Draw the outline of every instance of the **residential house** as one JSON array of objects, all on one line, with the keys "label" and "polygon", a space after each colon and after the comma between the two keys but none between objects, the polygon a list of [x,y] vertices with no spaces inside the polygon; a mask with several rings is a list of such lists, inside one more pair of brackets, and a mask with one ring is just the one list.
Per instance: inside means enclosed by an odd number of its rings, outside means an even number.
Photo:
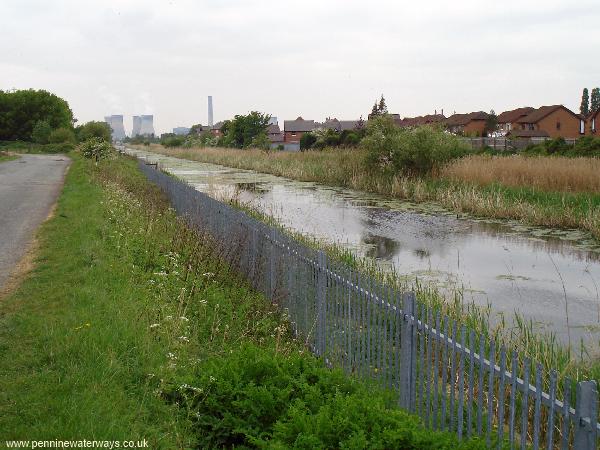
[{"label": "residential house", "polygon": [[597,136],[600,137],[600,131],[599,133],[600,123],[600,109],[596,111],[589,114],[586,120],[586,134],[593,136]]},{"label": "residential house", "polygon": [[447,119],[443,114],[431,114],[427,115],[414,117],[406,117],[396,122],[397,125],[403,128],[410,128],[419,126],[430,125],[443,125]]},{"label": "residential house", "polygon": [[303,134],[313,131],[317,126],[314,120],[305,120],[301,117],[299,117],[295,120],[284,120],[284,143],[295,143],[299,144],[301,138]]},{"label": "residential house", "polygon": [[221,121],[219,121],[212,126],[210,130],[210,131],[212,135],[219,138],[223,136],[222,130],[223,122]]},{"label": "residential house", "polygon": [[331,129],[340,132],[348,130],[353,130],[357,129],[360,125],[360,120],[338,120],[337,118],[331,119],[327,118],[326,121],[321,124],[316,123],[316,128],[322,128]]},{"label": "residential house", "polygon": [[270,124],[267,129],[267,133],[270,143],[271,143],[270,147],[273,149],[277,148],[280,145],[284,145],[284,134],[282,133],[278,124]]},{"label": "residential house", "polygon": [[549,137],[554,138],[558,137],[569,138],[577,138],[581,136],[585,133],[585,120],[579,115],[562,105],[553,105],[549,106],[543,106],[522,117],[516,121],[521,131],[525,130],[541,132],[546,132]]},{"label": "residential house", "polygon": [[482,111],[475,112],[464,114],[454,114],[446,119],[445,124],[447,128],[451,133],[460,135],[482,137],[486,135],[486,125],[488,114]]},{"label": "residential house", "polygon": [[518,120],[526,116],[536,109],[532,107],[522,107],[512,110],[506,111],[498,115],[497,119],[498,127],[498,131],[502,134],[506,134],[512,131],[515,126],[519,129],[521,128],[517,123]]}]

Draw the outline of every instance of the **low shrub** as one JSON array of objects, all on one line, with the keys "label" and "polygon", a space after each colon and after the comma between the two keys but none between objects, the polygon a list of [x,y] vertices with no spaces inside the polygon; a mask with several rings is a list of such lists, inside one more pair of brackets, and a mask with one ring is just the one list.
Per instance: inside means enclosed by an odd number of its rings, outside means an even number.
[{"label": "low shrub", "polygon": [[455,136],[433,127],[425,126],[407,129],[397,127],[389,116],[382,116],[368,122],[366,138],[361,141],[361,147],[367,151],[366,163],[368,168],[396,174],[418,175],[428,173],[452,160],[463,156],[469,153],[470,147]]},{"label": "low shrub", "polygon": [[53,130],[50,134],[47,141],[51,144],[74,143],[76,142],[76,138],[74,133],[72,129],[66,128],[60,128]]},{"label": "low shrub", "polygon": [[340,370],[330,370],[322,366],[321,362],[305,354],[282,355],[250,344],[223,356],[214,358],[203,364],[200,378],[173,387],[165,394],[169,400],[188,410],[197,434],[199,448],[382,448],[429,449],[484,448],[479,439],[460,443],[453,434],[427,431],[419,419],[395,408],[393,395],[371,387],[346,375]]},{"label": "low shrub", "polygon": [[96,137],[87,140],[79,145],[76,149],[86,158],[93,159],[97,162],[102,159],[105,159],[109,157],[112,151],[112,147],[110,143],[106,141],[101,138]]}]

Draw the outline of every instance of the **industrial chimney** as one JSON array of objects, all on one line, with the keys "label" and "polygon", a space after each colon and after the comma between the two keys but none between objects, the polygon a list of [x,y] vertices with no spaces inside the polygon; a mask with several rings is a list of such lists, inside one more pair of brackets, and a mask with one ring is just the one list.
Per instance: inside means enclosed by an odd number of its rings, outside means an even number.
[{"label": "industrial chimney", "polygon": [[208,126],[212,128],[213,124],[214,126],[213,119],[213,105],[212,96],[208,96]]}]

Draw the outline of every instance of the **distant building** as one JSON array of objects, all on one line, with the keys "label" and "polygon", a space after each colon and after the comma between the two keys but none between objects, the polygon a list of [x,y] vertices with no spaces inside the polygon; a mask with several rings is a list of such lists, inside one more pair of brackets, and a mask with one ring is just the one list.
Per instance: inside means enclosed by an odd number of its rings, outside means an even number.
[{"label": "distant building", "polygon": [[593,136],[600,134],[598,131],[600,124],[600,109],[596,111],[589,114],[586,120],[586,134]]},{"label": "distant building", "polygon": [[397,125],[403,128],[411,128],[419,126],[430,125],[435,125],[437,124],[442,125],[446,122],[446,117],[442,114],[431,114],[429,115],[420,116],[412,117],[406,117],[400,120],[396,121]]},{"label": "distant building", "polygon": [[330,129],[339,132],[356,129],[359,127],[360,121],[358,120],[339,120],[336,118],[332,119],[328,119],[321,124],[316,124],[317,128],[321,128]]},{"label": "distant building", "polygon": [[273,116],[271,116],[269,120],[268,126],[269,125],[278,125],[278,121],[277,117]]},{"label": "distant building", "polygon": [[267,129],[267,133],[270,143],[270,147],[273,149],[277,148],[280,145],[284,145],[284,135],[281,131],[279,126],[276,124],[270,124]]},{"label": "distant building", "polygon": [[460,135],[481,137],[485,135],[486,127],[486,123],[488,118],[488,114],[482,111],[475,112],[464,114],[454,114],[446,119],[445,122],[447,128],[451,133]]},{"label": "distant building", "polygon": [[551,138],[561,137],[566,138],[577,138],[585,134],[585,119],[562,105],[552,105],[550,106],[543,106],[534,110],[516,121],[517,126],[512,129],[516,131],[545,132]]},{"label": "distant building", "polygon": [[133,116],[132,131],[131,137],[136,137],[140,135],[141,127],[141,117],[139,116]]},{"label": "distant building", "polygon": [[155,132],[154,133],[153,122],[153,115],[141,115],[140,118],[140,122],[141,120],[139,135],[143,136],[152,137],[154,136]]},{"label": "distant building", "polygon": [[536,108],[530,107],[523,107],[512,110],[506,111],[497,116],[498,129],[501,134],[506,134],[510,132],[515,128],[521,128],[517,125],[517,121],[531,113]]},{"label": "distant building", "polygon": [[295,143],[299,144],[301,138],[303,134],[313,131],[317,126],[314,120],[305,120],[301,117],[299,117],[295,120],[288,120],[284,121],[284,143]]},{"label": "distant building", "polygon": [[119,141],[123,140],[126,136],[123,121],[123,115],[113,115],[105,117],[105,121],[111,129],[112,141]]},{"label": "distant building", "polygon": [[220,137],[223,135],[222,130],[223,123],[224,122],[220,121],[210,127],[210,132],[216,137]]},{"label": "distant building", "polygon": [[192,128],[186,127],[176,127],[174,128],[173,129],[173,134],[180,136],[184,135],[188,135],[191,129]]}]

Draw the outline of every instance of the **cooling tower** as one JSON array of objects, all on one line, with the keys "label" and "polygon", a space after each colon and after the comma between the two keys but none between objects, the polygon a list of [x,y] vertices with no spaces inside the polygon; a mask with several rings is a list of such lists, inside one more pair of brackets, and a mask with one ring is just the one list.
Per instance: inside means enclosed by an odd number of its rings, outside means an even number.
[{"label": "cooling tower", "polygon": [[141,115],[140,118],[141,123],[140,130],[139,134],[143,136],[154,136],[153,119],[153,115]]},{"label": "cooling tower", "polygon": [[133,120],[132,137],[135,137],[140,135],[141,127],[141,117],[139,116],[133,116]]},{"label": "cooling tower", "polygon": [[110,126],[112,133],[112,139],[115,141],[119,141],[125,138],[126,134],[125,133],[123,122],[123,115],[113,115],[105,117],[106,123]]},{"label": "cooling tower", "polygon": [[212,96],[208,96],[208,126],[212,128],[213,124],[214,126],[213,119],[213,101]]}]

